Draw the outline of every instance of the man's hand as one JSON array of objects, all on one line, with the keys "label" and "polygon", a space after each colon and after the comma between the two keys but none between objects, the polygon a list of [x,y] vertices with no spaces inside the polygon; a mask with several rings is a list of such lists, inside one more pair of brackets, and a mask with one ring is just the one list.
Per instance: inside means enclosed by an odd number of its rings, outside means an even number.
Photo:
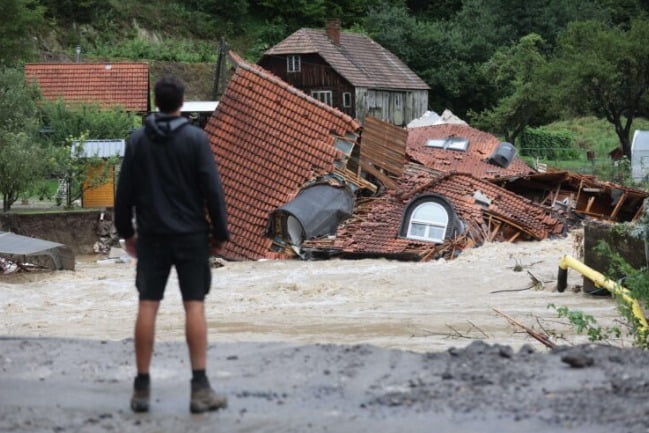
[{"label": "man's hand", "polygon": [[125,249],[128,255],[133,258],[137,258],[137,238],[134,236],[125,240]]}]

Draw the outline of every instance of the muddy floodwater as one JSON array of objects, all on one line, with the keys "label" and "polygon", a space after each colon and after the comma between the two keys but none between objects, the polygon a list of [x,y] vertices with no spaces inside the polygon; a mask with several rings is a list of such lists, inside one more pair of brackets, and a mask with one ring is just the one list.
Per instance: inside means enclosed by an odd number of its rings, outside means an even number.
[{"label": "muddy floodwater", "polygon": [[[565,254],[574,255],[573,237],[563,239],[512,244],[494,243],[463,252],[456,260],[419,263],[374,259],[360,260],[227,262],[224,267],[214,269],[212,288],[206,302],[210,342],[246,342],[277,341],[299,343],[373,344],[378,346],[425,352],[463,346],[476,339],[518,347],[525,343],[538,344],[519,328],[514,327],[493,309],[504,312],[529,327],[564,338],[571,343],[586,341],[562,321],[550,304],[581,310],[596,317],[602,325],[614,325],[618,314],[611,298],[595,297],[571,290],[582,285],[581,275],[569,270],[569,289],[562,293],[555,290],[559,259]],[[137,298],[134,286],[135,264],[99,260],[95,256],[78,257],[77,270],[43,274],[19,274],[0,279],[0,335],[95,338],[117,340],[131,337]],[[157,337],[162,340],[179,341],[184,338],[184,320],[176,275],[172,272],[158,322]],[[545,284],[526,289],[532,285],[530,273]]]},{"label": "muddy floodwater", "polygon": [[[218,432],[457,433],[607,432],[646,433],[649,429],[649,353],[630,348],[630,341],[614,341],[618,347],[591,345],[548,306],[552,304],[593,315],[601,326],[622,326],[614,302],[608,297],[593,297],[580,292],[581,275],[569,270],[569,289],[560,294],[555,289],[559,259],[566,254],[575,255],[573,236],[564,239],[512,244],[495,243],[463,252],[456,260],[412,263],[383,260],[362,260],[229,262],[213,271],[213,285],[206,303],[209,326],[208,373],[215,388],[229,397],[227,410],[192,416],[188,410],[190,368],[184,340],[184,319],[176,277],[172,272],[158,320],[157,341],[151,371],[153,396],[150,414],[133,414],[128,405],[134,373],[132,330],[137,301],[134,263],[80,256],[75,271],[16,274],[0,277],[0,432],[29,433],[52,432]],[[551,351],[494,310],[501,311],[526,326],[549,336],[559,346]],[[542,283],[532,287],[532,276]]]}]

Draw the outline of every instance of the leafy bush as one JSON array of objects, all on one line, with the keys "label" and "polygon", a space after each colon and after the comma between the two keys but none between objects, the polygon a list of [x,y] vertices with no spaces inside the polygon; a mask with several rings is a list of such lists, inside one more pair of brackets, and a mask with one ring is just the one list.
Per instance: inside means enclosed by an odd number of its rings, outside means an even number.
[{"label": "leafy bush", "polygon": [[578,159],[580,155],[580,151],[575,148],[573,137],[568,131],[550,131],[540,128],[527,128],[520,137],[520,146],[521,154],[525,156],[531,156],[544,159],[557,160],[571,160]]},{"label": "leafy bush", "polygon": [[92,139],[115,139],[126,138],[130,131],[138,125],[138,118],[133,114],[117,109],[101,109],[95,104],[90,103],[73,105],[67,105],[61,100],[52,102],[47,102],[42,105],[42,122],[49,132],[43,136],[43,141],[54,146],[61,146],[70,141],[70,137],[77,138],[85,134]]},{"label": "leafy bush", "polygon": [[[610,259],[610,265],[607,276],[613,280],[618,281],[629,291],[629,297],[638,301],[642,309],[646,312],[649,305],[649,269],[645,266],[639,269],[633,267],[617,252],[612,249],[608,244],[601,242],[597,247],[598,253]],[[639,321],[628,302],[624,302],[620,299],[618,303],[618,309],[629,325],[636,344],[639,348],[649,349],[649,329],[643,329]],[[626,225],[620,225],[621,229],[627,230],[629,234],[644,240],[646,244],[649,240],[649,218],[647,206],[647,201],[644,205],[645,212],[636,224],[630,227]]]},{"label": "leafy bush", "polygon": [[613,338],[620,338],[621,334],[621,330],[616,327],[609,327],[603,328],[599,326],[595,317],[578,310],[571,310],[564,306],[558,307],[551,303],[548,308],[556,310],[559,318],[566,318],[570,324],[574,327],[577,333],[581,334],[585,332],[590,342],[601,342],[608,341]]}]

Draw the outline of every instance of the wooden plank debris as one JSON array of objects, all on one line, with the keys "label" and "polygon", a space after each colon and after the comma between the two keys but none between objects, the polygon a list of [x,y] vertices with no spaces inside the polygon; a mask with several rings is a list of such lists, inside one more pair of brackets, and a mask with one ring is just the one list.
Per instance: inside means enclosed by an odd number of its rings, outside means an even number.
[{"label": "wooden plank debris", "polygon": [[362,139],[360,149],[360,160],[369,162],[374,166],[384,170],[391,175],[396,176],[401,176],[403,172],[405,160],[407,138],[408,134],[406,129],[391,124],[367,115],[365,119],[362,134]]}]

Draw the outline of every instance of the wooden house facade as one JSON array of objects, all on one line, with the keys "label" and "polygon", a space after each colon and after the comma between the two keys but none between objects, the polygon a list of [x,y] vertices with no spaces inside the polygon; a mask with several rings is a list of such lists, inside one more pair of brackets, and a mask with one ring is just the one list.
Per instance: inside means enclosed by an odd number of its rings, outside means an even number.
[{"label": "wooden house facade", "polygon": [[428,94],[429,86],[393,54],[363,34],[341,32],[339,21],[329,21],[325,30],[311,29],[300,29],[266,52],[258,64],[305,93],[363,122],[367,115],[401,126],[422,115],[428,110]]}]

